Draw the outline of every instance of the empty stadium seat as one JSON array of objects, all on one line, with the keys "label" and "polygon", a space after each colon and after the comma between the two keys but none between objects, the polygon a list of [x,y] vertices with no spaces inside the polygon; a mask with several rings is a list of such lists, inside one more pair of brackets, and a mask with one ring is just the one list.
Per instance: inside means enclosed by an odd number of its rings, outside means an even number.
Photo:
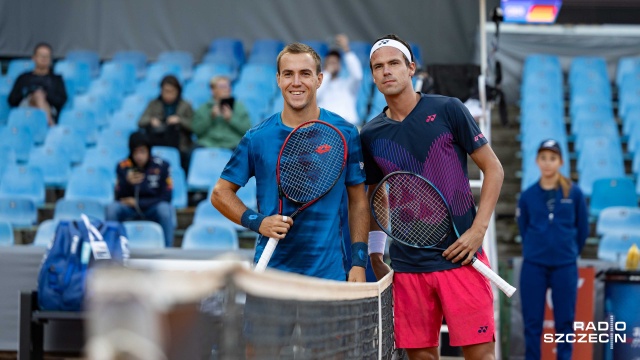
[{"label": "empty stadium seat", "polygon": [[43,205],[45,201],[45,184],[42,172],[39,168],[28,166],[17,166],[8,166],[5,170],[0,181],[0,197],[9,198],[21,198],[30,200],[34,205],[39,206]]},{"label": "empty stadium seat", "polygon": [[113,113],[121,107],[123,99],[126,94],[125,89],[125,84],[117,77],[101,77],[92,81],[87,94],[96,96],[102,99],[109,113]]},{"label": "empty stadium seat", "polygon": [[190,79],[192,75],[192,68],[194,61],[193,56],[190,52],[184,51],[166,51],[159,54],[157,61],[158,63],[162,63],[175,64],[179,66],[181,75],[179,79],[185,80]]},{"label": "empty stadium seat", "polygon": [[[10,109],[8,102],[8,95],[6,94],[0,93],[0,126],[3,126],[7,124],[9,115]],[[0,76],[0,83],[2,83],[2,79]]]},{"label": "empty stadium seat", "polygon": [[108,119],[110,113],[109,106],[107,103],[107,101],[97,94],[88,94],[79,95],[73,98],[73,110],[82,110],[91,112],[94,116],[96,126],[101,127],[105,126]]},{"label": "empty stadium seat", "polygon": [[73,170],[68,183],[64,198],[68,200],[94,200],[105,206],[114,201],[114,189],[112,181],[113,175],[103,169],[84,165]]},{"label": "empty stadium seat", "polygon": [[239,249],[239,243],[236,230],[230,225],[223,223],[210,223],[206,224],[193,224],[188,227],[185,233],[182,244],[182,249],[196,249],[219,250],[235,250]]},{"label": "empty stadium seat", "polygon": [[617,263],[620,267],[624,267],[629,249],[634,243],[640,248],[640,235],[635,235],[612,233],[614,234],[607,234],[603,236],[599,243],[597,257],[600,260],[609,261]]},{"label": "empty stadium seat", "polygon": [[87,63],[91,72],[91,77],[96,78],[99,74],[99,68],[100,60],[99,56],[97,52],[92,50],[74,50],[66,52],[65,60],[72,61],[78,61]]},{"label": "empty stadium seat", "polygon": [[8,118],[8,127],[23,127],[28,128],[32,135],[34,144],[42,144],[44,141],[49,127],[46,113],[42,110],[38,108],[28,107],[20,107],[10,110]]},{"label": "empty stadium seat", "polygon": [[640,209],[638,206],[635,205],[630,207],[626,206],[619,206],[607,207],[600,212],[596,225],[596,232],[598,235],[613,234],[632,234],[640,236]]},{"label": "empty stadium seat", "polygon": [[[173,75],[177,77],[180,82],[182,82],[182,71],[180,65],[173,63],[160,62],[151,64],[147,68],[145,82],[155,85],[158,89],[159,94],[159,85],[162,79],[167,75]],[[136,88],[136,94],[138,91]]]},{"label": "empty stadium seat", "polygon": [[113,61],[109,62],[105,62],[101,67],[100,78],[105,79],[114,79],[123,85],[123,89],[117,89],[117,91],[123,92],[126,94],[133,92],[135,89],[137,75],[136,74],[136,68],[133,64],[125,62],[118,62]]},{"label": "empty stadium seat", "polygon": [[249,63],[254,63],[272,65],[275,63],[278,53],[284,48],[285,44],[281,40],[271,39],[259,39],[254,42],[252,46],[251,52],[249,58]]},{"label": "empty stadium seat", "polygon": [[10,127],[0,127],[0,143],[13,149],[14,151],[16,161],[22,163],[26,163],[29,158],[31,149],[33,146],[33,138],[29,129],[27,128],[12,126]]},{"label": "empty stadium seat", "polygon": [[49,145],[35,148],[31,151],[29,166],[39,168],[44,178],[45,187],[61,188],[65,188],[71,171],[71,161],[65,150],[60,147],[56,147]]},{"label": "empty stadium seat", "polygon": [[69,82],[73,84],[74,92],[67,91],[68,98],[72,98],[74,94],[82,94],[88,91],[92,78],[91,70],[89,63],[82,61],[74,61],[65,60],[56,62],[54,69],[54,73],[61,75],[65,79],[65,84]]},{"label": "empty stadium seat", "polygon": [[304,40],[300,42],[309,46],[315,50],[321,58],[322,60],[326,56],[329,51],[329,47],[327,43],[325,41],[315,40]]},{"label": "empty stadium seat", "polygon": [[180,152],[177,148],[173,147],[163,146],[153,146],[151,150],[152,155],[159,157],[168,162],[172,170],[177,168],[181,168]]},{"label": "empty stadium seat", "polygon": [[579,180],[578,184],[583,192],[588,197],[590,197],[592,193],[593,184],[596,180],[610,178],[620,178],[624,177],[624,165],[621,159],[610,159],[605,157],[590,160],[590,165],[583,169],[579,174]]},{"label": "empty stadium seat", "polygon": [[133,249],[149,248],[154,249],[160,249],[165,247],[164,232],[162,228],[158,223],[150,221],[125,221],[123,224],[126,230],[129,247]]},{"label": "empty stadium seat", "polygon": [[10,246],[14,245],[15,241],[14,239],[13,228],[11,224],[11,223],[4,221],[0,221],[0,246]]},{"label": "empty stadium seat", "polygon": [[572,84],[581,79],[587,78],[592,81],[599,79],[605,79],[608,83],[608,77],[605,59],[601,57],[578,56],[573,58],[569,72],[569,83]]},{"label": "empty stadium seat", "polygon": [[237,75],[236,69],[228,64],[207,63],[203,63],[196,66],[191,81],[204,82],[208,84],[213,77],[218,76],[224,76],[229,78],[233,82]]},{"label": "empty stadium seat", "polygon": [[[112,174],[111,178],[115,184],[116,172],[116,168],[120,161],[127,157],[128,150],[121,151],[111,147],[101,146],[90,148],[86,151],[82,164],[87,164],[95,167],[102,168]],[[125,155],[122,154],[124,151]]]},{"label": "empty stadium seat", "polygon": [[173,183],[172,195],[172,199],[171,204],[177,209],[182,209],[187,207],[188,203],[188,195],[186,182],[186,178],[184,172],[180,166],[171,169],[171,176]]},{"label": "empty stadium seat", "polygon": [[214,208],[208,198],[199,202],[194,213],[193,224],[225,223],[233,227],[238,226],[219,212],[216,208]]},{"label": "empty stadium seat", "polygon": [[86,150],[85,143],[86,137],[75,129],[65,125],[56,125],[49,130],[44,146],[60,147],[66,153],[70,161],[74,164],[82,162]]},{"label": "empty stadium seat", "polygon": [[12,79],[15,79],[22,74],[26,72],[32,71],[35,67],[35,63],[30,59],[13,59],[9,61],[6,76]]},{"label": "empty stadium seat", "polygon": [[133,129],[129,128],[115,127],[106,127],[100,132],[96,148],[108,148],[112,154],[118,161],[126,158],[129,154],[128,141]]},{"label": "empty stadium seat", "polygon": [[95,114],[89,110],[85,109],[72,109],[70,110],[63,110],[58,121],[59,125],[66,126],[74,130],[82,135],[86,144],[96,144],[98,127],[96,120]]},{"label": "empty stadium seat", "polygon": [[149,103],[150,102],[148,98],[142,95],[136,93],[129,95],[123,99],[121,110],[127,112],[136,113],[142,115],[146,109]]},{"label": "empty stadium seat", "polygon": [[140,115],[134,112],[123,110],[121,110],[116,112],[109,118],[108,123],[108,127],[115,129],[119,129],[126,132],[132,133],[138,129],[138,123]]},{"label": "empty stadium seat", "polygon": [[31,200],[23,198],[8,197],[0,196],[0,221],[5,221],[11,223],[14,228],[30,227],[36,223],[38,215],[36,206],[34,204]]},{"label": "empty stadium seat", "polygon": [[51,220],[46,220],[40,223],[38,226],[34,240],[32,244],[34,246],[48,246],[53,241],[57,227],[59,221],[50,219]]},{"label": "empty stadium seat", "polygon": [[147,99],[147,103],[152,100],[156,98],[160,95],[160,90],[159,80],[154,78],[154,79],[145,78],[145,79],[138,83],[135,89],[134,94],[142,97]]},{"label": "empty stadium seat", "polygon": [[613,178],[609,179],[601,179],[594,181],[593,188],[589,205],[589,214],[593,217],[597,217],[603,209],[615,206],[625,206],[632,207],[638,205],[638,197],[635,193],[635,185],[632,180],[625,178]]},{"label": "empty stadium seat", "polygon": [[194,79],[185,85],[182,96],[185,100],[189,102],[194,110],[196,110],[212,98],[209,81],[197,80],[194,76]]},{"label": "empty stadium seat", "polygon": [[634,70],[640,68],[640,57],[621,57],[618,62],[616,74],[616,85],[621,86],[624,78],[626,75],[634,72]]},{"label": "empty stadium seat", "polygon": [[231,150],[215,148],[198,148],[193,151],[190,163],[187,180],[188,189],[194,191],[208,191],[213,181],[219,177],[230,158],[232,153]]},{"label": "empty stadium seat", "polygon": [[232,58],[237,65],[235,66],[239,67],[245,63],[245,53],[243,44],[241,40],[233,38],[217,38],[212,41],[209,45],[208,50],[208,54],[218,54],[224,56],[228,58]]},{"label": "empty stadium seat", "polygon": [[15,155],[15,151],[9,146],[4,144],[0,144],[0,177],[1,177],[6,167],[12,165],[16,165],[17,163]]},{"label": "empty stadium seat", "polygon": [[115,62],[128,63],[134,65],[136,72],[136,78],[143,78],[145,74],[146,70],[147,57],[145,53],[138,51],[133,50],[131,51],[117,51],[114,55],[112,61]]},{"label": "empty stadium seat", "polygon": [[81,214],[96,218],[100,220],[105,220],[105,206],[96,201],[88,200],[75,200],[61,199],[56,202],[54,213],[54,220],[73,220],[80,219]]},{"label": "empty stadium seat", "polygon": [[610,159],[614,159],[617,161],[623,161],[623,156],[620,138],[617,136],[598,136],[590,135],[579,139],[580,145],[576,145],[585,149],[578,154],[577,171],[579,172],[589,166],[591,162],[602,157]]}]

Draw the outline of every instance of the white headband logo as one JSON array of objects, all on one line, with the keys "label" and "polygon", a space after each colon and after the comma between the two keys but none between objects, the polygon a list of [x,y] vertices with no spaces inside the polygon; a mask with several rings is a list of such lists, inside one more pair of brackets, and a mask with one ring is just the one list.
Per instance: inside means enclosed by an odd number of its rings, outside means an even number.
[{"label": "white headband logo", "polygon": [[372,46],[370,53],[370,58],[376,50],[380,49],[379,48],[387,46],[395,48],[401,51],[410,62],[413,62],[409,49],[405,45],[400,42],[396,40],[390,39],[382,39]]}]

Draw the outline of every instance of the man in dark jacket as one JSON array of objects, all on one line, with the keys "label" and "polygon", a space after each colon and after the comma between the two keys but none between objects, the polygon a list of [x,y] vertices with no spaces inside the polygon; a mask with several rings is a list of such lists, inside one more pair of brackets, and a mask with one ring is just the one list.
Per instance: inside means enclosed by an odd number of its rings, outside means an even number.
[{"label": "man in dark jacket", "polygon": [[172,180],[169,173],[169,164],[160,158],[151,156],[151,147],[149,139],[143,133],[133,133],[129,140],[130,155],[117,166],[116,202],[109,205],[107,209],[107,220],[119,221],[136,220],[149,220],[159,223],[164,230],[165,244],[168,248],[172,246],[174,229],[173,220],[173,209],[171,205],[172,191]]},{"label": "man in dark jacket", "polygon": [[55,125],[56,119],[67,99],[65,87],[62,77],[53,73],[51,68],[52,62],[52,49],[50,45],[46,43],[39,43],[34,49],[32,58],[35,64],[34,71],[23,73],[16,79],[11,92],[8,98],[8,102],[11,107],[24,106],[30,106],[39,108],[43,110],[47,113],[48,122],[50,126]]}]

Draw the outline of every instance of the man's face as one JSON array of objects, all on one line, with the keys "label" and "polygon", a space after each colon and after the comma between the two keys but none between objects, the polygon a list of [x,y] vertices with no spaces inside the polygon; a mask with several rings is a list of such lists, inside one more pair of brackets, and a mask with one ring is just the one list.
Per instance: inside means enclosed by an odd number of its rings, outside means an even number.
[{"label": "man's face", "polygon": [[51,56],[51,52],[49,48],[45,46],[39,46],[36,50],[32,58],[35,63],[36,68],[41,69],[49,69],[52,61]]},{"label": "man's face", "polygon": [[277,75],[277,82],[280,89],[286,105],[295,110],[301,110],[309,106],[317,107],[316,92],[322,82],[323,75],[316,73],[316,63],[311,55],[307,53],[294,54],[288,53],[282,56],[280,60],[280,71]]},{"label": "man's face", "polygon": [[411,76],[415,73],[415,63],[412,63],[407,67],[403,53],[399,50],[392,47],[386,46],[380,48],[374,52],[371,58],[371,64],[373,79],[379,91],[385,95],[390,96],[397,95],[403,92],[408,87],[412,88]]},{"label": "man's face", "polygon": [[341,63],[340,59],[336,56],[334,55],[330,55],[325,58],[325,71],[327,71],[333,76],[331,77],[335,77],[340,73],[341,67]]},{"label": "man's face", "polygon": [[214,99],[220,101],[218,100],[223,99],[231,97],[231,87],[230,82],[226,79],[219,79],[218,81],[212,84],[212,95]]},{"label": "man's face", "polygon": [[133,151],[132,157],[135,165],[140,168],[145,167],[150,157],[149,148],[146,146],[137,146]]}]

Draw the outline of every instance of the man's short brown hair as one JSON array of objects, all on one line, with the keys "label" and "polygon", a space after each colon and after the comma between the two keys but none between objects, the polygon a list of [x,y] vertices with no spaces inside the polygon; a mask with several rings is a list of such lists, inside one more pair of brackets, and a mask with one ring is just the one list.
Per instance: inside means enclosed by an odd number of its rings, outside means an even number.
[{"label": "man's short brown hair", "polygon": [[311,47],[305,44],[299,43],[291,43],[286,46],[279,54],[277,58],[277,69],[278,75],[280,72],[280,61],[283,55],[288,54],[304,54],[306,53],[311,55],[314,60],[316,64],[316,74],[319,74],[321,71],[321,61],[320,57],[316,51]]}]

